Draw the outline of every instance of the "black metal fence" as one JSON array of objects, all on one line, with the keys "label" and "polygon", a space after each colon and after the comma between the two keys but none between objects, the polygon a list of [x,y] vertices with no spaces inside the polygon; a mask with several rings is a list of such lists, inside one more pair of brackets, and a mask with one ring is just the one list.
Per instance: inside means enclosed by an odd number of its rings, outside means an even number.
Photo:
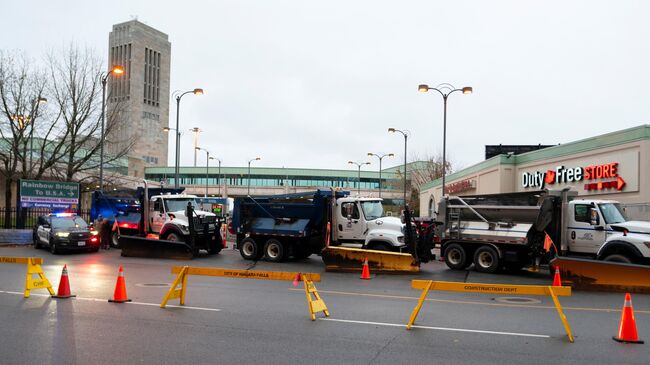
[{"label": "black metal fence", "polygon": [[[27,228],[25,229],[33,228],[36,224],[37,218],[42,215],[46,215],[52,213],[52,210],[47,208],[12,208],[8,209],[0,206],[0,229],[20,229]],[[90,210],[80,210],[75,212],[90,224]]]}]

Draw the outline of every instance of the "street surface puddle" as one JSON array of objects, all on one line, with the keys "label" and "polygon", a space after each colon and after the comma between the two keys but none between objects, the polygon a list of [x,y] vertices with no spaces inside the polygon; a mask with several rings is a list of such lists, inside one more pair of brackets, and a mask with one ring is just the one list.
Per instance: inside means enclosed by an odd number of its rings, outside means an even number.
[{"label": "street surface puddle", "polygon": [[516,304],[537,304],[541,303],[541,301],[537,299],[524,297],[499,297],[497,298],[493,298],[493,301],[494,300],[501,303]]}]

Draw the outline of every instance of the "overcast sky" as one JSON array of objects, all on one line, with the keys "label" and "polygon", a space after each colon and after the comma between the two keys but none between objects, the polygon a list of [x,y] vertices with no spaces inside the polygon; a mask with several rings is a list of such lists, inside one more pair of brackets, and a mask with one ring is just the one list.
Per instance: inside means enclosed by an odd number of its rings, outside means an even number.
[{"label": "overcast sky", "polygon": [[[453,94],[449,99],[447,141],[449,159],[461,168],[483,160],[485,144],[551,144],[564,143],[650,122],[650,1],[307,1],[246,0],[229,1],[32,1],[4,0],[2,6],[3,20],[0,49],[22,49],[35,59],[72,41],[95,48],[104,57],[112,25],[137,17],[141,21],[168,34],[172,45],[171,90],[204,87],[205,96],[182,98],[181,129],[201,127],[200,144],[224,160],[225,166],[244,166],[249,158],[262,157],[254,166],[328,168],[349,168],[348,160],[366,161],[368,152],[395,152],[396,158],[384,161],[384,167],[403,162],[403,137],[387,133],[389,127],[410,130],[408,159],[442,153],[442,98],[437,94],[418,94],[417,84],[450,82],[457,87],[473,86],[474,95]],[[192,165],[192,138],[189,132],[181,140],[182,165]],[[170,139],[170,161],[173,166],[174,143]],[[198,165],[205,166],[205,156],[202,152]],[[175,117],[174,102],[169,111]]]}]

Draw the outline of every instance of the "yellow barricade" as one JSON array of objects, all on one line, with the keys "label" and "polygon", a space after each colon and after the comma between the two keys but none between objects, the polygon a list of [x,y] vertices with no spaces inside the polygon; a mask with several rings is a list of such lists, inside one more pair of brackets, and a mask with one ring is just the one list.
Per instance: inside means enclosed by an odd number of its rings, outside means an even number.
[{"label": "yellow barricade", "polygon": [[164,309],[170,299],[179,299],[181,305],[185,305],[185,300],[188,276],[192,275],[225,277],[250,279],[293,281],[299,279],[304,282],[305,293],[310,314],[311,320],[315,320],[315,314],[319,312],[323,312],[325,316],[329,316],[329,312],[324,302],[317,291],[314,282],[320,282],[320,275],[312,273],[284,272],[256,271],[216,268],[200,268],[185,266],[173,266],[171,270],[171,274],[178,274],[162,301],[160,307]]},{"label": "yellow barricade", "polygon": [[574,338],[570,326],[557,297],[560,296],[571,296],[571,288],[569,287],[522,285],[504,285],[500,284],[466,283],[438,281],[412,280],[412,288],[423,290],[419,300],[411,315],[406,328],[410,330],[416,319],[429,291],[432,290],[456,292],[465,292],[489,294],[510,295],[528,295],[551,296],[558,314],[563,324],[569,340],[573,344]]},{"label": "yellow barricade", "polygon": [[[50,295],[55,295],[55,293],[50,282],[46,277],[40,265],[43,263],[42,258],[32,257],[0,257],[0,263],[23,264],[27,264],[26,279],[24,293],[24,298],[29,298],[31,289],[47,289]],[[40,277],[34,280],[33,275],[37,275]]]}]

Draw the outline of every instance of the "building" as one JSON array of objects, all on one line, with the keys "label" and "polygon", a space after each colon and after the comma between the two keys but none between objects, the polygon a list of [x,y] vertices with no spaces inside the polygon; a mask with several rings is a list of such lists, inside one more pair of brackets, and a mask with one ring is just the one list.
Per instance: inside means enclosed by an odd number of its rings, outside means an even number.
[{"label": "building", "polygon": [[[531,191],[545,189],[561,189],[569,187],[578,192],[579,196],[617,200],[624,204],[629,218],[650,220],[650,124],[636,127],[516,155],[512,154],[501,154],[446,176],[446,194],[461,196],[466,195]],[[442,188],[440,179],[424,184],[420,193],[420,216],[433,216],[440,197]]]},{"label": "building", "polygon": [[107,117],[115,118],[115,126],[107,135],[107,153],[116,154],[132,145],[128,155],[130,161],[128,175],[135,177],[144,177],[144,166],[166,166],[168,152],[168,139],[166,134],[161,131],[168,126],[169,117],[171,45],[166,34],[136,20],[126,22],[114,25],[109,35],[109,69],[116,65],[122,66],[125,72],[120,75],[110,75],[107,91]]}]

